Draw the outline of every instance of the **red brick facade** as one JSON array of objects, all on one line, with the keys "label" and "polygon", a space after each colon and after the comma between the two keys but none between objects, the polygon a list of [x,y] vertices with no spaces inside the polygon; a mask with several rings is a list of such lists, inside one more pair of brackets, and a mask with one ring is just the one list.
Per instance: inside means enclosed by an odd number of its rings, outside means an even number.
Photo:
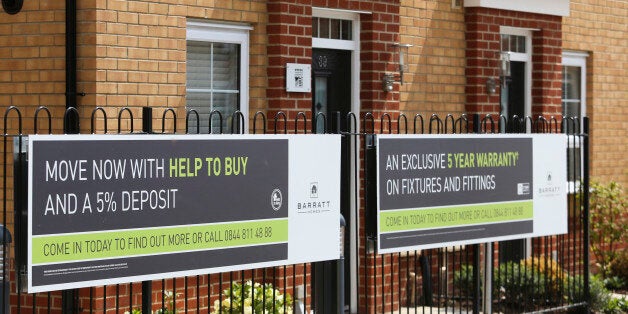
[{"label": "red brick facade", "polygon": [[268,23],[267,27],[268,37],[268,86],[267,91],[269,116],[274,116],[274,112],[281,110],[288,113],[288,118],[294,118],[297,112],[303,111],[311,118],[311,93],[288,93],[285,89],[285,63],[311,63],[312,51],[312,7],[359,11],[370,13],[360,15],[361,29],[359,41],[361,45],[360,58],[360,88],[361,108],[363,112],[380,111],[395,112],[399,110],[399,93],[386,93],[381,90],[382,78],[386,71],[394,71],[392,60],[395,52],[392,44],[398,41],[399,31],[399,1],[336,1],[314,0],[270,0],[268,4]]},{"label": "red brick facade", "polygon": [[473,7],[465,9],[466,32],[467,46],[466,54],[467,58],[466,75],[467,79],[466,94],[466,113],[499,114],[500,97],[499,92],[489,95],[486,89],[486,80],[491,77],[499,77],[500,26],[532,29],[532,116],[551,115],[558,116],[562,115],[561,102],[561,88],[562,74],[561,57],[562,53],[561,28],[562,18],[558,16]]},{"label": "red brick facade", "polygon": [[371,10],[373,14],[361,16],[362,29],[360,41],[361,45],[361,93],[360,98],[362,99],[361,108],[363,112],[375,112],[380,111],[392,113],[399,110],[399,99],[397,93],[385,93],[382,89],[382,78],[385,73],[395,71],[394,64],[395,50],[392,44],[399,41],[399,1],[381,1],[378,3],[369,3],[372,7],[364,9]]},{"label": "red brick facade", "polygon": [[[285,89],[285,67],[286,63],[296,63],[307,64],[311,63],[312,49],[312,11],[311,0],[294,0],[290,1],[272,0],[268,2],[268,17],[269,21],[267,26],[268,38],[267,52],[268,56],[268,86],[267,90],[268,108],[272,111],[285,111],[289,117],[295,117],[298,111],[311,111],[311,93],[288,93]],[[270,113],[271,118],[275,113]]]}]

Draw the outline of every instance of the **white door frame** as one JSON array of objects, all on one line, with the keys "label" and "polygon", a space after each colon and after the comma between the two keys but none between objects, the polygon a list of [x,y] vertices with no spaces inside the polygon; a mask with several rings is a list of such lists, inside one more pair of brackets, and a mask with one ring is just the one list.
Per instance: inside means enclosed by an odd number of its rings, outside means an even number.
[{"label": "white door frame", "polygon": [[[356,115],[355,128],[359,133],[360,127],[360,121],[359,117],[360,107],[360,28],[360,15],[368,12],[344,10],[315,7],[312,10],[312,17],[318,17],[347,20],[352,21],[352,40],[343,40],[316,38],[312,38],[312,48],[343,50],[351,51],[351,101],[350,110]],[[350,239],[350,256],[344,257],[350,259],[351,282],[344,285],[350,285],[351,297],[350,303],[350,313],[357,313],[358,307],[358,280],[359,280],[357,263],[353,262],[359,260],[359,256],[357,256],[358,239],[357,226],[353,226],[350,230],[351,234],[347,235]],[[348,224],[358,219],[354,219],[358,213],[357,207],[359,204],[354,196],[359,192],[360,188],[355,175],[351,175],[350,186],[350,210],[352,217],[344,217]],[[351,174],[359,173],[359,163],[356,164],[351,157]],[[351,152],[349,152],[352,156],[358,152],[353,151],[354,145],[351,145]],[[354,137],[357,144],[359,148],[359,137]]]}]

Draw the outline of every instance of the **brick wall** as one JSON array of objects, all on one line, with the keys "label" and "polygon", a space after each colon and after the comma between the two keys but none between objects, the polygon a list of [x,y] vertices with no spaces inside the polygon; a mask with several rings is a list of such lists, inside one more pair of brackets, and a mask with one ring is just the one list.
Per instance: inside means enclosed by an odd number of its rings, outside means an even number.
[{"label": "brick wall", "polygon": [[605,182],[613,180],[622,184],[624,188],[628,187],[628,166],[626,168],[628,147],[628,77],[625,72],[628,67],[628,4],[624,1],[572,0],[570,5],[571,15],[563,19],[563,49],[590,53],[587,62],[587,114],[591,119],[591,150],[591,172],[593,179]]},{"label": "brick wall", "polygon": [[383,93],[381,80],[385,72],[391,71],[394,49],[392,43],[398,42],[399,26],[399,1],[365,1],[361,0],[345,1],[321,0],[273,0],[268,2],[269,21],[268,26],[268,87],[267,91],[269,112],[272,117],[277,110],[287,112],[289,120],[294,118],[299,111],[304,111],[311,120],[311,93],[289,93],[285,91],[285,63],[311,63],[312,46],[312,6],[317,7],[364,11],[373,13],[360,15],[361,28],[360,39],[361,45],[360,58],[361,62],[360,87],[361,111],[366,112],[379,112],[394,112],[399,110],[399,93]]},{"label": "brick wall", "polygon": [[[311,111],[311,93],[288,93],[285,89],[286,63],[311,64],[312,50],[312,0],[294,0],[290,1],[272,0],[268,2],[269,22],[267,26],[268,38],[267,50],[268,54],[268,86],[267,93],[268,99],[269,117],[273,117],[278,111],[286,112],[288,120],[293,120],[300,111],[307,112]],[[292,124],[288,129],[293,129]]]},{"label": "brick wall", "polygon": [[[141,118],[141,107],[148,106],[159,108],[178,108],[177,113],[181,119],[185,116],[186,44],[186,22],[188,18],[196,18],[216,22],[234,22],[250,24],[254,28],[250,33],[249,106],[253,112],[266,107],[266,26],[266,1],[244,1],[232,0],[207,3],[202,1],[191,5],[177,4],[171,1],[113,1],[81,1],[77,3],[78,9],[77,16],[78,92],[86,94],[76,100],[82,116],[87,116],[95,106],[102,106],[109,117],[116,117],[120,107],[130,107],[134,117]],[[31,106],[45,105],[54,109],[53,116],[60,116],[65,107],[65,9],[63,1],[33,1],[25,3],[23,10],[14,16],[3,12],[0,24],[0,61],[0,105]],[[89,121],[85,120],[81,126],[83,130],[89,130]],[[58,132],[62,125],[60,120],[53,123]],[[138,119],[134,125],[141,125]]]},{"label": "brick wall", "polygon": [[382,78],[385,73],[396,71],[395,50],[393,43],[399,42],[399,14],[400,6],[399,1],[382,1],[369,4],[365,3],[364,10],[373,12],[371,15],[361,15],[362,30],[360,38],[361,46],[361,96],[362,101],[361,108],[363,112],[374,112],[377,119],[379,113],[384,112],[393,113],[399,110],[399,95],[395,93],[385,93],[382,88]]},{"label": "brick wall", "polygon": [[87,94],[79,101],[79,106],[91,107],[95,105],[107,107],[108,116],[116,116],[117,109],[125,106],[132,107],[133,117],[141,117],[139,107],[145,106],[168,107],[176,107],[182,102],[185,91],[185,14],[179,6],[165,4],[134,1],[105,1],[107,2],[86,3],[83,13],[86,19],[93,21],[83,28],[79,27],[78,31],[81,35],[79,54],[81,64],[78,78],[79,82],[78,91]]},{"label": "brick wall", "polygon": [[[266,69],[266,6],[264,1],[244,1],[230,0],[207,3],[201,2],[190,4],[176,4],[171,1],[111,1],[97,2],[90,6],[90,2],[85,3],[83,15],[79,17],[79,21],[92,21],[79,28],[80,47],[78,56],[81,60],[79,75],[79,91],[88,94],[80,100],[80,104],[90,108],[96,105],[106,107],[108,116],[115,116],[119,108],[126,106],[130,107],[134,117],[141,117],[141,107],[148,106],[155,108],[175,108],[180,121],[178,125],[183,125],[185,114],[186,50],[186,23],[189,18],[218,22],[249,23],[254,29],[250,32],[249,79],[249,107],[253,112],[265,107]],[[140,125],[139,120],[134,125]]]},{"label": "brick wall", "polygon": [[404,85],[399,87],[400,93],[400,110],[409,113],[420,113],[428,116],[435,113],[443,116],[449,113],[464,113],[465,93],[465,50],[466,46],[464,32],[465,28],[464,19],[464,10],[460,8],[452,8],[450,0],[426,1],[405,1],[401,2],[400,17],[400,32],[399,39],[401,43],[414,45],[409,50],[409,69],[404,75]]},{"label": "brick wall", "polygon": [[[63,112],[65,104],[65,39],[65,24],[64,3],[60,1],[25,1],[22,11],[12,16],[0,10],[0,104],[3,114],[6,108],[11,105],[23,107],[44,105],[49,106],[57,113]],[[22,126],[26,129],[32,128],[33,123],[32,119],[27,119]],[[33,116],[31,111],[29,117]]]}]

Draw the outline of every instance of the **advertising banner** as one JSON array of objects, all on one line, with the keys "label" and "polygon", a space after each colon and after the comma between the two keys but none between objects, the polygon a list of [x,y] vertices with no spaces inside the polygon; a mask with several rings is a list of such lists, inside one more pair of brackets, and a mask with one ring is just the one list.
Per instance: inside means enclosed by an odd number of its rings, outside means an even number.
[{"label": "advertising banner", "polygon": [[567,232],[566,136],[561,134],[539,134],[501,135],[377,135],[377,148],[378,213],[377,217],[378,253],[388,253],[419,249],[488,242],[563,233]]},{"label": "advertising banner", "polygon": [[340,171],[340,135],[34,135],[29,137],[28,264],[28,293],[157,279],[335,259],[339,259]]}]

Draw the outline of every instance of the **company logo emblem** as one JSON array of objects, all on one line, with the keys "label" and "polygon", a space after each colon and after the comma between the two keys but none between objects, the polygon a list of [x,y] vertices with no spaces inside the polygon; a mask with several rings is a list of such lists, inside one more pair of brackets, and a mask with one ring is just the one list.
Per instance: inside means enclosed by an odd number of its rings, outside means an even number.
[{"label": "company logo emblem", "polygon": [[520,195],[529,195],[530,193],[530,183],[518,183],[517,186],[517,194]]},{"label": "company logo emblem", "polygon": [[280,209],[282,205],[282,195],[281,190],[277,189],[274,189],[271,195],[271,204],[272,208],[276,211]]},{"label": "company logo emblem", "polygon": [[331,201],[324,199],[319,199],[319,195],[320,187],[318,182],[310,182],[308,191],[309,195],[308,199],[303,198],[300,202],[296,202],[298,213],[303,214],[317,214],[331,211]]},{"label": "company logo emblem", "polygon": [[559,194],[561,190],[560,186],[555,183],[554,181],[554,177],[552,173],[552,172],[547,171],[546,177],[547,181],[546,180],[545,186],[539,187],[538,190],[539,195],[544,196],[550,196],[557,195]]},{"label": "company logo emblem", "polygon": [[312,182],[314,183],[310,183],[310,198],[318,198],[318,183],[316,182]]}]

